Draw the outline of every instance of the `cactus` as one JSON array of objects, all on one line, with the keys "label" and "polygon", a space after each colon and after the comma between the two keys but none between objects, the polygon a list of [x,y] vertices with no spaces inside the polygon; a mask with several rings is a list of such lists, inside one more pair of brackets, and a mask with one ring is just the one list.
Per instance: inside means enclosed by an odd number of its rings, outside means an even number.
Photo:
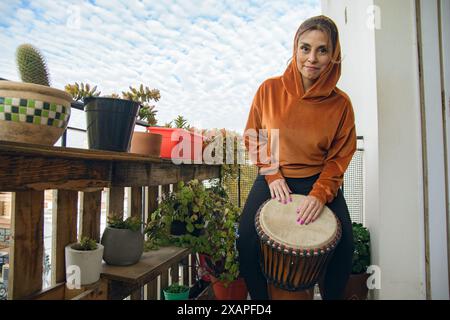
[{"label": "cactus", "polygon": [[95,86],[91,89],[90,85],[86,83],[87,84],[81,83],[81,85],[79,85],[76,81],[74,85],[68,84],[65,87],[65,91],[70,94],[71,94],[74,100],[77,101],[85,99],[83,98],[91,97],[95,97],[99,96],[102,92],[97,92],[97,86]]},{"label": "cactus", "polygon": [[16,59],[20,75],[23,82],[43,85],[50,86],[49,76],[47,68],[46,63],[43,56],[38,49],[29,44],[23,44],[18,47],[16,53]]}]

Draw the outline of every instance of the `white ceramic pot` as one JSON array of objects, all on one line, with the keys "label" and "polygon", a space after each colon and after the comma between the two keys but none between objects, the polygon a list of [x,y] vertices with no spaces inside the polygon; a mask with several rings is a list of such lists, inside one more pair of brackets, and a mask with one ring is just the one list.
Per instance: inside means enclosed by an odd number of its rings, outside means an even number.
[{"label": "white ceramic pot", "polygon": [[67,92],[57,89],[41,85],[9,81],[0,81],[0,140],[38,144],[47,145],[54,145],[64,132],[68,124],[70,118],[72,97]]},{"label": "white ceramic pot", "polygon": [[[66,275],[66,280],[72,279],[76,273],[74,273],[75,268],[72,266],[78,266],[80,274],[80,285],[84,285],[91,284],[96,282],[100,279],[100,275],[102,267],[102,260],[104,248],[101,244],[97,243],[97,249],[85,251],[72,249],[72,246],[76,243],[73,243],[66,246],[65,249]],[[73,281],[67,281],[71,283]]]}]

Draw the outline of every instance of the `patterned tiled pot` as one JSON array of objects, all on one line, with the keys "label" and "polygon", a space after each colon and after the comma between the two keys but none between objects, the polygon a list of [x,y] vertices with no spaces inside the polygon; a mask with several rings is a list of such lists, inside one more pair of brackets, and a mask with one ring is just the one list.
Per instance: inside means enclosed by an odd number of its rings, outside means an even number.
[{"label": "patterned tiled pot", "polygon": [[64,91],[49,87],[35,84],[15,82],[11,81],[0,81],[0,140],[29,143],[37,144],[52,145],[62,136],[68,124],[70,116],[72,97]]}]

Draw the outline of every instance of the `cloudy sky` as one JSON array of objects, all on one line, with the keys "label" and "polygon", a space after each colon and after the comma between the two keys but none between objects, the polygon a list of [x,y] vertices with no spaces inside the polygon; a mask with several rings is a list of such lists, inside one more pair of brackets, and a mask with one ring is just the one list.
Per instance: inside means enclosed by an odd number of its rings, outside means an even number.
[{"label": "cloudy sky", "polygon": [[[2,17],[0,21],[0,77],[19,81],[15,63],[15,49],[19,44],[27,42],[39,47],[46,58],[51,76],[51,86],[62,89],[66,83],[85,82],[98,85],[103,95],[126,90],[129,85],[137,86],[141,83],[161,91],[161,100],[156,104],[158,123],[162,125],[179,115],[183,115],[191,125],[201,128],[226,128],[242,132],[253,96],[260,83],[269,77],[282,74],[291,55],[294,34],[301,22],[310,16],[320,14],[320,0],[253,0],[249,1],[233,0],[212,1],[194,0],[138,0],[58,1],[44,0],[22,1],[9,0],[0,2]],[[84,120],[79,114],[71,119],[70,126],[83,126]]]}]

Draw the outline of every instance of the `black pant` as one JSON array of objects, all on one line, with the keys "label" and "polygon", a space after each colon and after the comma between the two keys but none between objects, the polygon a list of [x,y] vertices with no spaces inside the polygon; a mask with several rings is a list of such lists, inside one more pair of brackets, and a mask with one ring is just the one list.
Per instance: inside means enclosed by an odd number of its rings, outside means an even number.
[{"label": "black pant", "polygon": [[[267,282],[261,269],[260,264],[260,252],[257,233],[255,227],[255,216],[258,209],[262,203],[271,197],[269,188],[264,176],[258,175],[249,194],[243,210],[239,227],[239,237],[237,243],[237,247],[239,252],[240,270],[241,276],[243,276],[247,285],[251,298],[259,300],[268,299]],[[352,259],[354,247],[351,221],[346,203],[340,189],[335,199],[327,205],[334,213],[340,221],[342,226],[342,236],[340,242],[336,248],[327,268],[321,285],[322,299],[326,300],[343,298],[344,290],[352,268]],[[319,175],[314,176],[305,178],[285,178],[288,185],[294,194],[299,194],[308,195]]]}]

